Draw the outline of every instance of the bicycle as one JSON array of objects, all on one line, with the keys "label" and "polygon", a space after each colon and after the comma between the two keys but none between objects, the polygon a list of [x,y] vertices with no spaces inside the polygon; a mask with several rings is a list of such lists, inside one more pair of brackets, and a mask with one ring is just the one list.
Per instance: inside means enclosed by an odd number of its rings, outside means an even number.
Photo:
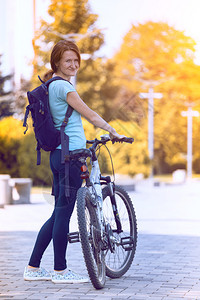
[{"label": "bicycle", "polygon": [[[114,181],[112,182],[110,176],[102,176],[100,170],[96,151],[104,144],[108,150],[106,143],[111,140],[109,135],[103,135],[100,140],[97,139],[86,142],[93,145],[88,149],[73,150],[70,155],[70,159],[77,159],[82,162],[81,172],[81,178],[85,180],[85,185],[78,190],[77,195],[77,213],[79,232],[75,232],[69,233],[68,238],[70,243],[78,242],[80,241],[85,262],[90,279],[93,285],[96,289],[100,289],[104,287],[106,280],[106,276],[113,278],[119,278],[127,272],[131,265],[134,258],[137,242],[137,220],[132,202],[128,194],[121,186],[115,185]],[[112,142],[122,142],[133,143],[133,138],[124,138],[120,140],[115,138]],[[85,160],[89,157],[92,164],[90,174]],[[112,158],[110,154],[111,163]]]}]

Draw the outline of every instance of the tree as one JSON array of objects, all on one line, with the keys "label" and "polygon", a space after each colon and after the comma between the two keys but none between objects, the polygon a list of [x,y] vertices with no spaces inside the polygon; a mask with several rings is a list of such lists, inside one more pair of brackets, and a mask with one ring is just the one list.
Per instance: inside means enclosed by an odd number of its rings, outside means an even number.
[{"label": "tree", "polygon": [[111,61],[108,61],[101,58],[97,58],[90,62],[87,66],[85,61],[85,68],[82,66],[79,71],[77,86],[78,91],[83,99],[89,106],[91,108],[100,114],[105,120],[109,122],[116,118],[115,109],[115,105],[114,100],[118,93],[119,89],[119,85],[115,81],[113,74],[114,66]]},{"label": "tree", "polygon": [[52,46],[62,38],[68,38],[74,40],[78,45],[82,54],[86,54],[82,60],[80,69],[77,76],[76,85],[77,90],[81,97],[91,108],[95,110],[104,118],[108,121],[119,117],[118,105],[117,109],[114,100],[118,92],[119,86],[113,75],[114,67],[112,61],[107,60],[104,58],[95,57],[95,52],[100,49],[100,48],[104,42],[104,37],[100,29],[96,28],[96,22],[98,18],[98,15],[92,13],[89,5],[88,0],[74,1],[76,0],[64,1],[65,0],[59,1],[52,0],[48,10],[49,15],[51,18],[49,22],[42,20],[40,28],[37,33],[33,42],[35,54],[35,58],[33,62],[34,66],[34,70],[33,85],[39,84],[36,75],[45,73],[48,68],[49,70],[49,56]]},{"label": "tree", "polygon": [[104,41],[103,35],[99,29],[95,25],[98,15],[92,13],[89,5],[88,0],[82,0],[78,1],[74,0],[67,1],[61,0],[59,1],[55,0],[51,0],[51,3],[48,9],[48,13],[51,18],[50,23],[42,19],[40,28],[37,33],[33,42],[35,54],[34,65],[34,83],[36,83],[36,75],[45,73],[50,68],[49,59],[50,51],[53,45],[61,39],[71,39],[75,41],[80,48],[80,52],[89,56],[86,60],[82,60],[81,71],[77,77],[77,89],[80,94],[83,90],[87,95],[87,97],[83,99],[88,103],[93,103],[93,99],[95,95],[96,86],[98,83],[93,76],[96,65],[94,55],[95,51],[99,50]]},{"label": "tree", "polygon": [[22,125],[21,121],[14,119],[11,115],[10,117],[6,117],[1,120],[0,121],[0,172],[3,174],[9,174],[14,177],[19,177],[19,164],[17,155],[21,140],[23,136]]},{"label": "tree", "polygon": [[173,75],[177,73],[177,66],[184,62],[190,62],[194,60],[195,42],[192,38],[188,37],[182,32],[177,30],[165,23],[161,22],[158,23],[154,22],[148,22],[144,24],[133,25],[129,32],[125,36],[120,50],[116,55],[114,60],[118,60],[118,68],[120,77],[126,80],[126,83],[131,82],[136,78],[136,83],[139,83],[137,79],[156,81],[169,78]]},{"label": "tree", "polygon": [[[26,93],[27,91],[30,87],[30,83],[26,80],[21,80],[21,88],[17,90],[12,90],[13,84],[13,76],[12,74],[4,76],[3,76],[1,72],[0,73],[0,119],[1,119],[5,117],[13,116],[13,115],[19,119],[23,118],[24,109],[26,102]],[[5,90],[5,83],[10,80],[10,90]],[[1,59],[1,54],[0,57]]]},{"label": "tree", "polygon": [[[11,79],[12,77],[12,75],[9,75],[3,76],[1,70],[0,72],[0,119],[4,117],[13,115],[14,111],[13,110],[13,102],[12,91],[5,91],[5,82]],[[0,55],[0,59],[1,57],[3,55]],[[1,66],[1,61],[0,64]]]},{"label": "tree", "polygon": [[184,108],[185,102],[193,103],[197,103],[200,98],[200,67],[194,63],[195,51],[195,41],[182,32],[177,30],[165,23],[146,22],[148,23],[133,25],[130,30],[125,36],[120,49],[113,59],[116,65],[115,71],[115,75],[123,87],[120,93],[125,96],[122,101],[126,102],[127,94],[130,100],[129,107],[132,111],[133,115],[129,112],[128,116],[130,120],[134,117],[134,111],[137,110],[145,112],[139,121],[142,126],[143,130],[147,130],[147,113],[147,101],[139,99],[139,92],[147,91],[150,86],[154,86],[155,91],[162,92],[163,98],[155,101],[154,126],[154,130],[155,145],[154,143],[155,155],[154,166],[157,173],[161,173],[171,171],[178,162],[182,163],[182,168],[186,163],[185,157],[187,144],[186,139],[187,133],[186,124],[180,113]]}]

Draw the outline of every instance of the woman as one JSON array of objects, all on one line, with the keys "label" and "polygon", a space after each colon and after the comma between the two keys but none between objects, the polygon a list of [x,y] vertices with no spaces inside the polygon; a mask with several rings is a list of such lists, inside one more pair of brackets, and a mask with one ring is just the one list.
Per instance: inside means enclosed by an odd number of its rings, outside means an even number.
[{"label": "woman", "polygon": [[[29,263],[24,272],[24,280],[51,280],[55,283],[69,283],[86,282],[89,280],[77,274],[68,269],[66,261],[67,237],[69,230],[69,223],[75,204],[77,190],[81,187],[82,181],[80,177],[80,161],[70,161],[69,177],[70,193],[70,199],[65,198],[65,169],[64,164],[61,164],[61,145],[55,150],[50,153],[50,164],[54,180],[55,207],[52,215],[41,228],[36,241]],[[81,120],[81,116],[85,117],[92,124],[109,132],[111,139],[115,137],[119,138],[123,137],[116,132],[112,127],[95,112],[86,105],[79,96],[73,86],[70,82],[71,76],[75,76],[80,66],[81,59],[79,50],[76,44],[70,41],[61,40],[53,48],[50,61],[52,70],[46,73],[44,77],[45,81],[55,76],[61,77],[66,80],[57,80],[50,83],[49,88],[49,103],[51,112],[56,128],[59,130],[65,115],[68,105],[72,106],[74,110],[65,129],[65,133],[69,136],[69,151],[82,148],[86,148],[86,140]],[[54,258],[54,271],[52,274],[39,266],[44,252],[49,244],[53,238]]]}]

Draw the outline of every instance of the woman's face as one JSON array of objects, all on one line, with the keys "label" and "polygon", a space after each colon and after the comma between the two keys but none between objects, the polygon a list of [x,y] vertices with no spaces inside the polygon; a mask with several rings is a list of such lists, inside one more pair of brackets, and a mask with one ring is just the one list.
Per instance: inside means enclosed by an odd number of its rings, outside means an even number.
[{"label": "woman's face", "polygon": [[79,63],[77,54],[73,51],[72,50],[68,50],[63,53],[62,57],[57,65],[57,70],[56,74],[68,80],[70,80],[71,75],[72,76],[75,76],[79,68]]}]

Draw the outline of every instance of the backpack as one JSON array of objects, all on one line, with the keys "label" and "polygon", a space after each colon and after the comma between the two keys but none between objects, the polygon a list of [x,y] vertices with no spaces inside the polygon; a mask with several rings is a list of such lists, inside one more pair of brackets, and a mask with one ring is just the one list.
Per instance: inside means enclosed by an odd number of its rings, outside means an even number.
[{"label": "backpack", "polygon": [[[69,105],[62,124],[60,130],[55,128],[50,110],[49,103],[49,99],[48,88],[50,83],[56,80],[66,80],[58,76],[52,78],[46,82],[42,81],[40,77],[38,76],[42,84],[33,90],[27,92],[27,95],[29,103],[26,108],[23,125],[27,129],[24,131],[24,135],[28,129],[27,119],[30,111],[31,113],[35,136],[37,143],[37,165],[40,165],[41,161],[41,154],[40,150],[41,148],[46,151],[54,151],[61,143],[61,162],[64,163],[66,162],[66,158],[69,154],[69,138],[64,132],[66,125],[67,127],[68,120],[71,115],[74,109]],[[65,167],[67,172],[68,166]]]}]

